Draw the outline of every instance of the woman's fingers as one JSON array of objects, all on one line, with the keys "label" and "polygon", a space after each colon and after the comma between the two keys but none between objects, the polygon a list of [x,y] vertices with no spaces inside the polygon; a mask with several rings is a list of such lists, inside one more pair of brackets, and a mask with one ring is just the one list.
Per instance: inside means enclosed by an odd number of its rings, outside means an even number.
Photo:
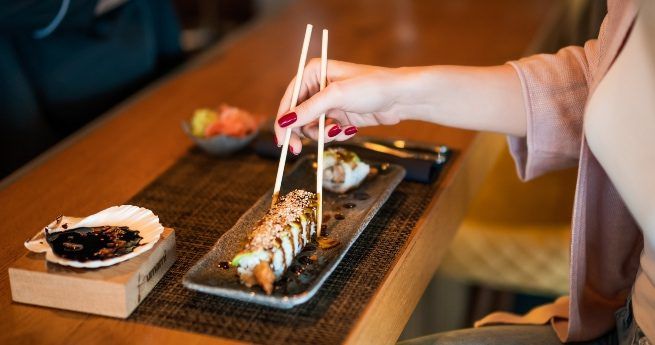
[{"label": "woman's fingers", "polygon": [[[325,142],[338,141],[343,141],[348,139],[355,135],[358,131],[358,128],[356,126],[348,125],[340,125],[335,123],[335,124],[326,125],[324,138]],[[303,128],[303,133],[308,137],[315,141],[318,140],[318,127],[309,125],[304,127]]]},{"label": "woman's fingers", "polygon": [[292,132],[289,145],[289,149],[292,154],[297,155],[302,151],[302,142],[300,136],[296,133]]},{"label": "woman's fingers", "polygon": [[[337,123],[332,123],[325,126],[324,142],[327,143],[334,141],[344,141],[349,139],[355,135],[358,131],[358,127],[350,125],[342,126]],[[294,154],[299,154],[302,150],[302,139],[298,134],[298,130],[301,130],[304,136],[308,137],[315,141],[318,140],[318,126],[313,123],[306,126],[301,129],[297,128],[292,130],[292,132],[289,146],[289,150]]]},{"label": "woman's fingers", "polygon": [[318,140],[318,121],[309,124],[300,128],[304,136],[311,139],[315,141]]},{"label": "woman's fingers", "polygon": [[[388,105],[391,101],[379,92],[380,83],[377,77],[373,79],[367,77],[385,69],[384,68],[360,65],[330,60],[328,62],[328,86],[323,90],[319,92],[320,64],[320,59],[312,59],[305,69],[301,83],[297,105],[293,111],[290,110],[295,80],[290,82],[280,103],[274,127],[275,134],[279,145],[283,139],[286,128],[303,128],[300,133],[316,140],[315,130],[306,128],[308,124],[316,121],[321,114],[327,114],[336,120],[342,127],[349,125],[365,126],[376,124],[376,118],[361,115],[375,112]],[[340,132],[336,134],[337,128],[331,127],[325,131],[333,130],[333,133],[326,133],[326,141],[339,136],[345,138],[349,136]],[[294,148],[297,152],[301,147],[300,141],[294,140]]]},{"label": "woman's fingers", "polygon": [[277,117],[284,114],[288,112],[290,108],[290,105],[293,89],[295,82],[295,76],[288,85],[282,98],[281,98],[277,114]]},{"label": "woman's fingers", "polygon": [[[320,70],[320,61],[317,63],[312,59],[305,69],[302,80],[297,103],[300,103],[311,96],[318,91],[320,86],[318,82]],[[274,134],[278,145],[282,145],[282,141],[284,137],[284,129],[278,124],[279,118],[290,111],[291,103],[296,80],[295,76],[289,83],[281,100],[279,106],[275,123],[274,124]]]},{"label": "woman's fingers", "polygon": [[286,129],[282,128],[278,125],[276,120],[274,124],[274,139],[277,146],[280,147],[283,145],[283,141],[285,137]]},{"label": "woman's fingers", "polygon": [[324,139],[325,137],[325,142],[329,142],[334,140],[343,130],[339,124],[335,123],[336,124],[332,124],[325,127],[325,132]]},{"label": "woman's fingers", "polygon": [[353,126],[347,126],[341,129],[343,130],[331,140],[338,141],[345,141],[353,137],[357,132],[357,127]]},{"label": "woman's fingers", "polygon": [[358,132],[358,128],[355,126],[346,126],[348,127],[344,128],[343,132],[340,138],[341,139],[345,140],[353,136]]},{"label": "woman's fingers", "polygon": [[[300,137],[297,132],[297,130],[302,130],[303,135],[315,141],[319,140],[318,139],[318,124],[312,123],[308,125],[301,128],[293,129],[292,136],[290,142],[290,151],[295,154],[299,154],[302,149],[302,142]],[[324,142],[327,143],[338,139],[343,132],[343,130],[339,124],[334,123],[332,124],[326,124],[325,129]],[[293,139],[297,137],[297,140]]]},{"label": "woman's fingers", "polygon": [[342,109],[348,106],[349,99],[353,95],[348,95],[341,91],[341,87],[339,82],[328,85],[324,90],[315,94],[296,107],[294,111],[288,113],[281,116],[277,119],[277,124],[282,128],[290,127],[292,128],[304,126],[316,120],[320,115],[325,113],[332,109]]},{"label": "woman's fingers", "polygon": [[[298,100],[297,103],[301,103],[306,99],[310,97],[315,93],[319,91],[320,86],[319,82],[320,76],[320,59],[312,59],[307,65],[304,70],[299,92]],[[278,117],[290,111],[292,96],[295,85],[296,77],[294,77],[288,85],[282,98],[278,109],[277,116]]]}]

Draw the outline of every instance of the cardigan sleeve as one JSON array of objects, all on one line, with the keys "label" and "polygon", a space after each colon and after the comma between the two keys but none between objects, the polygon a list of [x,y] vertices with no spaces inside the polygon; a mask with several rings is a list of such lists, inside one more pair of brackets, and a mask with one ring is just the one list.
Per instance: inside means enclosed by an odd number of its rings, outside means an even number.
[{"label": "cardigan sleeve", "polygon": [[597,39],[586,42],[584,47],[572,46],[564,48],[554,54],[540,54],[507,63],[515,69],[520,79],[527,117],[527,133],[525,137],[515,137],[511,135],[508,139],[510,152],[515,161],[520,178],[524,180],[532,179],[548,172],[573,166],[578,162],[583,134],[583,114],[591,82],[590,67],[596,66],[598,57]]}]

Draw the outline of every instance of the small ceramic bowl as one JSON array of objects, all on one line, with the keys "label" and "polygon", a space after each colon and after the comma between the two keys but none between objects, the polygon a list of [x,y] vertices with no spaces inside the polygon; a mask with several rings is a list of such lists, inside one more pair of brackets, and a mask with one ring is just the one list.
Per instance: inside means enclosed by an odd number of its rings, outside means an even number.
[{"label": "small ceramic bowl", "polygon": [[199,138],[193,135],[192,135],[189,123],[187,122],[182,122],[182,127],[184,131],[194,143],[210,154],[217,156],[227,156],[245,148],[257,135],[259,130],[257,129],[247,136],[242,138],[223,135],[218,135],[207,138]]}]

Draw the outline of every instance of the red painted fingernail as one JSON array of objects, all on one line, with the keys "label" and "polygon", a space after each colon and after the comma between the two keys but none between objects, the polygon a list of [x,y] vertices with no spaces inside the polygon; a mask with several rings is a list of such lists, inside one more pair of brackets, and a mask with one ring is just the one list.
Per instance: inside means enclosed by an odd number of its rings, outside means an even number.
[{"label": "red painted fingernail", "polygon": [[334,125],[328,132],[328,136],[330,137],[334,137],[339,134],[342,130],[341,129],[338,125]]},{"label": "red painted fingernail", "polygon": [[278,119],[278,122],[279,126],[283,128],[288,126],[292,124],[297,121],[297,116],[295,112],[292,112],[285,115]]},{"label": "red painted fingernail", "polygon": [[357,133],[358,131],[357,127],[353,126],[349,126],[351,127],[346,128],[344,132],[347,135],[353,135]]},{"label": "red painted fingernail", "polygon": [[293,147],[290,145],[289,144],[289,148],[292,154],[297,155],[299,154],[295,152]]}]

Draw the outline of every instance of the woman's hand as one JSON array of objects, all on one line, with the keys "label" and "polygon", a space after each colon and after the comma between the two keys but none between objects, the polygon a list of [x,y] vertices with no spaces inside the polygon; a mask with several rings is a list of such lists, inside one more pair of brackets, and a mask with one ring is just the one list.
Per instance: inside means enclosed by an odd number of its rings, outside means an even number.
[{"label": "woman's hand", "polygon": [[401,102],[404,89],[403,85],[404,75],[397,69],[361,65],[331,60],[328,63],[327,87],[319,93],[320,73],[320,59],[312,59],[305,69],[297,105],[294,112],[289,113],[290,105],[295,79],[291,81],[281,101],[275,125],[276,140],[280,146],[287,128],[293,129],[289,148],[295,155],[301,152],[300,134],[316,140],[318,136],[318,118],[323,112],[327,115],[325,142],[336,140],[341,141],[352,137],[357,131],[358,127],[395,124],[403,119]]},{"label": "woman's hand", "polygon": [[332,60],[328,61],[327,87],[319,92],[320,59],[313,59],[305,68],[297,105],[294,112],[289,112],[294,80],[289,85],[281,101],[274,127],[277,142],[280,146],[287,128],[292,130],[290,149],[294,154],[299,154],[302,147],[300,135],[317,140],[317,120],[322,113],[327,115],[325,141],[343,141],[353,136],[359,127],[379,125],[391,125],[407,119],[427,121],[449,126],[467,129],[492,131],[519,136],[525,136],[527,118],[519,79],[515,71],[508,65],[484,67],[437,66],[388,68],[355,64]]}]

